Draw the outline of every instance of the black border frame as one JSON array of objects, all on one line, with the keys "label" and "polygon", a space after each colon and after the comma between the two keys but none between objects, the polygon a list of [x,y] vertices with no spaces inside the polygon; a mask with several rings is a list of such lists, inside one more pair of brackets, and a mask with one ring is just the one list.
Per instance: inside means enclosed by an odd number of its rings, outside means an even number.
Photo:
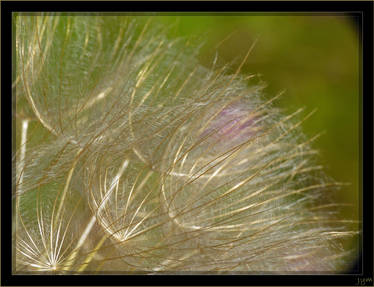
[{"label": "black border frame", "polygon": [[[57,2],[37,1],[19,1],[15,2],[1,1],[1,72],[2,78],[1,95],[1,168],[2,172],[1,189],[1,285],[42,285],[46,286],[61,285],[83,285],[88,286],[113,285],[154,285],[158,286],[183,285],[234,285],[238,286],[249,285],[352,285],[373,285],[373,149],[373,1],[346,1],[342,2],[332,1],[260,1],[244,2],[240,1],[198,2],[188,2],[184,1],[172,2],[166,1],[162,2],[146,1],[135,2],[131,1],[125,2],[113,1],[101,2],[61,1]],[[39,12],[41,11],[56,12],[197,12],[225,12],[308,13],[312,12],[319,13],[341,12],[346,13],[359,13],[359,19],[361,47],[360,59],[361,69],[361,91],[362,95],[361,110],[361,151],[360,156],[362,160],[361,171],[362,180],[361,207],[363,222],[362,247],[365,251],[358,262],[360,274],[325,275],[172,275],[67,275],[60,276],[46,275],[11,275],[11,218],[10,214],[11,198],[12,147],[10,139],[12,139],[12,86],[12,12]]]}]

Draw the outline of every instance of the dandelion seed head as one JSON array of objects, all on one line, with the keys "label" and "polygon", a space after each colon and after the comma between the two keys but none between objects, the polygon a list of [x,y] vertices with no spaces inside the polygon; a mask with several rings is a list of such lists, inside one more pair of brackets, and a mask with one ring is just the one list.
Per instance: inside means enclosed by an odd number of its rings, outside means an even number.
[{"label": "dandelion seed head", "polygon": [[[300,109],[288,115],[276,109],[276,97],[263,99],[261,83],[249,87],[240,69],[230,75],[227,68],[203,67],[197,60],[198,49],[189,46],[187,41],[169,39],[164,28],[138,17],[106,16],[64,16],[58,15],[19,16],[16,22],[17,77],[14,83],[19,106],[32,114],[39,127],[49,134],[48,139],[32,148],[25,140],[22,155],[13,157],[22,170],[16,172],[17,212],[22,224],[18,224],[16,241],[17,261],[24,270],[64,272],[69,271],[80,272],[95,266],[100,270],[194,272],[272,271],[276,272],[328,270],[339,271],[345,269],[344,260],[349,252],[340,246],[340,241],[358,234],[349,220],[340,220],[335,217],[336,204],[324,202],[326,197],[338,184],[326,177],[315,159],[316,152],[312,147],[312,140],[304,136],[300,127],[308,116]],[[34,198],[36,188],[48,189],[53,185],[54,189],[39,199],[37,209],[27,208],[28,199]],[[83,205],[76,215],[72,210],[74,195],[82,199]],[[37,219],[28,221],[29,216]]]}]

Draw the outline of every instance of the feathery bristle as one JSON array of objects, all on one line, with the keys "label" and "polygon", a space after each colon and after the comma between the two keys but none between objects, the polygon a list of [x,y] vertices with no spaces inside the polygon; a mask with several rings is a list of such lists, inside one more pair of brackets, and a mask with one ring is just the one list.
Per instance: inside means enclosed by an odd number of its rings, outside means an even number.
[{"label": "feathery bristle", "polygon": [[[359,234],[356,222],[336,216],[343,206],[329,201],[329,194],[343,185],[328,178],[315,159],[316,152],[310,145],[315,138],[307,139],[299,127],[312,113],[301,119],[302,108],[287,116],[275,108],[277,96],[269,100],[262,98],[263,84],[248,86],[241,69],[245,61],[251,56],[252,46],[235,72],[229,75],[227,67],[203,67],[196,58],[198,50],[185,41],[168,39],[165,28],[154,25],[148,17],[132,16],[16,15],[16,77],[13,84],[16,89],[17,108],[41,129],[49,134],[37,142],[22,140],[20,150],[15,152],[14,159],[19,168],[14,178],[16,209],[15,243],[16,251],[15,272],[54,272],[58,274],[107,271],[126,272],[140,271],[152,274],[156,272],[262,272],[319,271],[342,272],[348,268],[353,252],[341,244]],[[36,208],[30,206],[36,200]]]}]

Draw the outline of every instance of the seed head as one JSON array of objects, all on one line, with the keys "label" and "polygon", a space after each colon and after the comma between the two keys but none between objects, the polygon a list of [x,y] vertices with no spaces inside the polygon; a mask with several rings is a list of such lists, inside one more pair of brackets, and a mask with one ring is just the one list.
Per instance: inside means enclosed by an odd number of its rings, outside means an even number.
[{"label": "seed head", "polygon": [[[164,27],[158,27],[142,16],[64,16],[58,15],[18,15],[16,19],[16,77],[13,84],[16,89],[17,109],[28,115],[37,128],[36,136],[22,132],[34,141],[23,140],[13,159],[19,167],[14,179],[16,215],[20,223],[15,225],[16,271],[27,269],[60,273],[89,271],[154,272],[234,272],[345,271],[353,254],[341,244],[358,233],[357,223],[337,217],[340,206],[329,200],[329,194],[343,184],[328,179],[315,159],[317,153],[311,146],[315,137],[307,140],[299,127],[310,115],[302,117],[302,108],[287,116],[276,108],[276,97],[265,101],[262,83],[250,87],[239,69],[230,75],[226,67],[203,67],[196,58],[197,50],[186,41],[168,39]],[[35,200],[38,189],[49,197],[40,197],[36,211],[27,206],[27,202]],[[69,198],[80,198],[80,208],[76,207]],[[25,220],[30,214],[37,220]]]}]

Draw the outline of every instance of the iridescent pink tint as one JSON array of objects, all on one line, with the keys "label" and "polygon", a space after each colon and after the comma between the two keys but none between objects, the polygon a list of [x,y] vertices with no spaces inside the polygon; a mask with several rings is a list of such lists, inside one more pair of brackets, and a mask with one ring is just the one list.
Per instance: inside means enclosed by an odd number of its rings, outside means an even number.
[{"label": "iridescent pink tint", "polygon": [[255,134],[255,117],[248,106],[243,102],[236,101],[236,102],[229,104],[218,113],[211,118],[207,128],[203,132],[200,137],[214,140],[214,143],[220,147],[234,147],[250,139]]}]

